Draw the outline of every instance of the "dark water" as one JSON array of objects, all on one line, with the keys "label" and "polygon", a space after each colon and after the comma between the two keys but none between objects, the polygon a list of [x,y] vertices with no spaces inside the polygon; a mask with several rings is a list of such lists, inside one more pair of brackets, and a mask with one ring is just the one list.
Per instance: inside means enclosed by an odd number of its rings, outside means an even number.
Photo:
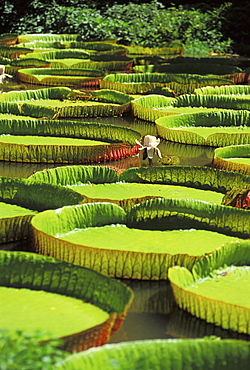
[{"label": "dark water", "polygon": [[[202,337],[211,335],[215,335],[224,338],[244,339],[249,340],[250,336],[227,330],[222,329],[195,317],[179,309],[174,302],[171,288],[169,282],[165,281],[151,281],[123,280],[123,283],[129,286],[133,289],[135,296],[126,318],[122,326],[111,338],[109,342],[112,343],[123,341],[146,339],[189,338]],[[210,166],[213,156],[213,148],[172,143],[162,140],[159,146],[162,154],[180,157],[180,165]],[[0,162],[0,176],[27,178],[35,171],[51,168],[60,166],[56,164],[22,163],[6,162]],[[130,117],[110,117],[108,118],[102,118],[88,119],[88,121],[100,122],[129,127],[140,132],[142,136],[147,134],[156,135],[154,124],[133,119]],[[106,163],[122,169],[133,167],[149,166],[149,162],[142,160],[141,156],[128,158],[118,161]],[[34,89],[42,87],[32,85],[28,87],[23,84],[19,84],[12,82],[4,86],[4,91]],[[14,250],[14,249],[21,250],[26,249],[23,245],[9,244],[0,246],[1,249]],[[159,159],[155,157],[152,164],[154,166],[159,165]]]}]

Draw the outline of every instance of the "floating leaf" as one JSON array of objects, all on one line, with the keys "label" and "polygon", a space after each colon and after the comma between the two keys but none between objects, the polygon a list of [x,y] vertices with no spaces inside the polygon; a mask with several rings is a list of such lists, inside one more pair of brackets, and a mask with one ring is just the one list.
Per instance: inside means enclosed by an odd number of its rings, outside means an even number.
[{"label": "floating leaf", "polygon": [[[123,278],[144,279],[167,279],[167,269],[173,265],[183,265],[190,269],[195,262],[221,245],[235,238],[237,233],[246,238],[246,236],[239,227],[237,231],[230,229],[232,218],[249,235],[248,211],[234,209],[236,213],[229,218],[229,207],[218,206],[214,204],[198,201],[170,199],[155,199],[135,205],[126,215],[122,208],[112,203],[87,203],[73,207],[64,207],[55,211],[46,211],[35,216],[32,220],[35,241],[34,250],[39,253],[45,254],[96,270],[106,275]],[[160,218],[162,228],[152,230],[155,221],[158,226]],[[221,215],[214,217],[219,207],[221,207]],[[237,215],[242,218],[242,222],[237,219]],[[150,219],[150,226],[146,221]],[[169,209],[166,207],[169,202]]]},{"label": "floating leaf", "polygon": [[213,167],[219,169],[228,171],[237,172],[249,176],[250,172],[250,143],[245,145],[233,145],[215,149],[213,163],[212,162]]},{"label": "floating leaf", "polygon": [[208,322],[221,326],[226,329],[231,329],[243,333],[250,334],[250,304],[248,290],[249,292],[249,277],[250,245],[248,240],[234,243],[230,243],[195,264],[191,272],[185,268],[177,266],[169,269],[169,277],[175,298],[179,306],[200,318],[204,319]]},{"label": "floating leaf", "polygon": [[[119,328],[126,312],[131,303],[133,296],[132,291],[121,283],[90,270],[64,262],[29,253],[17,252],[6,252],[0,251],[0,283],[2,287],[6,287],[2,292],[5,297],[5,304],[1,305],[1,316],[5,317],[7,325],[14,329],[41,329],[45,328],[64,340],[63,349],[69,351],[81,351],[91,347],[100,345],[106,342],[111,334]],[[90,309],[89,313],[85,310],[83,302],[87,302],[86,308]],[[83,316],[82,308],[89,317]],[[1,326],[5,327],[4,319]],[[91,309],[91,304],[97,307]],[[74,316],[79,314],[76,321]],[[13,322],[13,315],[17,318]],[[16,303],[13,307],[13,298]],[[93,317],[97,314],[97,320]]]},{"label": "floating leaf", "polygon": [[212,337],[204,339],[188,339],[184,340],[180,339],[176,340],[172,339],[146,340],[132,341],[113,344],[107,344],[99,348],[95,348],[82,353],[69,356],[59,368],[62,370],[73,370],[83,368],[87,370],[102,368],[102,370],[119,369],[128,370],[132,368],[144,370],[153,369],[186,369],[205,368],[208,370],[219,370],[225,365],[228,370],[237,368],[239,365],[243,368],[248,368],[250,357],[250,347],[249,343],[245,341],[229,340],[222,340]]}]

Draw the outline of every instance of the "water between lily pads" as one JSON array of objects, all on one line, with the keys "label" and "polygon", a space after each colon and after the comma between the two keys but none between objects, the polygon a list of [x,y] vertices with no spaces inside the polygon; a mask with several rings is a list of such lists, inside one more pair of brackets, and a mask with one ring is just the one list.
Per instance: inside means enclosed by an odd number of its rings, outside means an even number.
[{"label": "water between lily pads", "polygon": [[[122,280],[123,283],[131,287],[135,294],[134,299],[122,326],[116,333],[111,336],[109,343],[113,343],[123,341],[146,339],[177,338],[193,338],[214,335],[224,338],[229,338],[249,340],[250,336],[227,330],[222,329],[195,317],[190,314],[179,309],[175,304],[169,282],[165,281],[154,281]],[[180,165],[209,166],[212,160],[214,148],[188,145],[173,143],[162,140],[159,146],[162,154],[179,157]],[[26,178],[36,171],[51,168],[58,167],[58,164],[0,162],[0,176]],[[84,119],[84,121],[100,122],[129,127],[140,132],[143,137],[145,134],[156,135],[154,124],[132,119],[129,117],[110,117],[106,118]],[[149,167],[148,160],[143,161],[141,156],[136,156],[117,161],[105,163],[122,169],[126,169],[132,167]],[[0,248],[9,250],[13,249],[22,250],[26,248],[22,245],[9,245],[1,245]],[[159,158],[154,156],[152,166],[160,165]]]}]

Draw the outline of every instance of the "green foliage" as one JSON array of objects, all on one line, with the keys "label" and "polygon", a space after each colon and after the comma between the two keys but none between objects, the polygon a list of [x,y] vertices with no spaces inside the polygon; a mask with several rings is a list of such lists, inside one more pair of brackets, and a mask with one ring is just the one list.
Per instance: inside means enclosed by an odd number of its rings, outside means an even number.
[{"label": "green foliage", "polygon": [[97,38],[101,39],[106,36],[102,31],[102,26],[103,18],[98,10],[92,8],[84,4],[78,7],[76,6],[61,6],[54,0],[53,0],[47,4],[40,1],[34,0],[31,5],[32,10],[28,14],[24,14],[14,26],[13,24],[14,29],[19,33],[70,33],[68,34],[78,33],[82,35],[85,40],[88,39]]},{"label": "green foliage", "polygon": [[226,49],[230,44],[229,40],[221,45],[216,45],[221,42],[222,37],[221,28],[224,15],[231,4],[227,3],[210,11],[203,12],[198,9],[189,8],[185,8],[181,5],[177,7],[173,6],[166,9],[158,0],[154,0],[146,4],[138,4],[130,3],[126,5],[114,5],[107,10],[104,14],[105,17],[110,17],[109,28],[112,33],[110,37],[117,37],[121,43],[151,47],[162,46],[168,46],[168,43],[175,40],[179,40],[184,43],[190,46],[195,42],[202,42],[208,50],[221,51],[217,48]]},{"label": "green foliage", "polygon": [[5,15],[4,24],[9,20],[2,32],[33,33],[59,33],[80,34],[84,40],[93,40],[116,39],[120,44],[148,47],[159,47],[170,46],[176,40],[186,44],[188,52],[223,52],[228,51],[231,44],[231,39],[223,37],[223,26],[227,13],[232,8],[232,3],[225,3],[217,7],[191,7],[191,5],[165,6],[158,0],[152,0],[144,3],[136,1],[119,4],[115,2],[105,2],[105,6],[97,1],[90,3],[86,1],[74,0],[63,1],[59,0],[30,0],[25,12],[16,5],[10,7],[5,3],[1,18]]},{"label": "green foliage", "polygon": [[20,370],[18,369],[27,370],[53,370],[56,366],[61,365],[67,353],[57,348],[62,343],[58,340],[51,340],[47,342],[41,343],[42,333],[38,331],[35,333],[29,333],[18,331],[14,334],[6,329],[2,329],[0,332],[0,370]]}]

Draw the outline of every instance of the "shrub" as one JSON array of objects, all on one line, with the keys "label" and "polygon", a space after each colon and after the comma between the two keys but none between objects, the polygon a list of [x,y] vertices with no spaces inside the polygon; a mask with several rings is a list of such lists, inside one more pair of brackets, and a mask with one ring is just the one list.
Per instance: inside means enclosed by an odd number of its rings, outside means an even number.
[{"label": "shrub", "polygon": [[[76,33],[82,35],[84,40],[97,39],[116,39],[119,43],[127,45],[135,45],[147,47],[163,47],[176,40],[180,41],[193,50],[202,47],[207,51],[224,52],[229,50],[231,43],[231,39],[224,39],[222,29],[226,16],[232,4],[225,3],[217,7],[201,6],[195,8],[189,5],[182,5],[166,7],[157,0],[146,3],[137,1],[120,4],[114,3],[110,6],[101,5],[100,1],[93,2],[89,5],[88,1],[78,0],[30,0],[25,13],[21,11],[17,15],[17,8],[4,6],[5,14],[11,24],[3,32],[30,33]],[[10,10],[16,22],[12,23]]]},{"label": "shrub", "polygon": [[14,334],[6,329],[2,329],[0,332],[0,369],[3,370],[35,370],[52,370],[63,361],[67,354],[56,347],[61,343],[57,340],[53,340],[43,343],[40,342],[42,333],[38,332],[32,334],[19,331],[15,332]]}]

